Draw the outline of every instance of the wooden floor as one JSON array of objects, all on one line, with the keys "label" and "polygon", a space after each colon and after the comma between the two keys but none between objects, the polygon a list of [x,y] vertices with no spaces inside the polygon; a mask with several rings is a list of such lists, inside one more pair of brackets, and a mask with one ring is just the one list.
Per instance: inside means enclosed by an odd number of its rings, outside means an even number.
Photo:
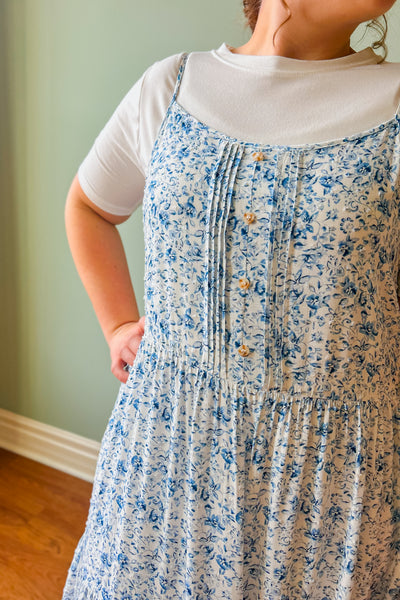
[{"label": "wooden floor", "polygon": [[68,569],[77,543],[83,532],[88,512],[92,484],[2,449],[0,449],[0,600],[60,600]]}]

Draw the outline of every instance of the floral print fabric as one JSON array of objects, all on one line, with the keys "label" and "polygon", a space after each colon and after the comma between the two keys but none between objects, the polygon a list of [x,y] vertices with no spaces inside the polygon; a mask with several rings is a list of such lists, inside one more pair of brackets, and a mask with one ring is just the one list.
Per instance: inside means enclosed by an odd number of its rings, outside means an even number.
[{"label": "floral print fabric", "polygon": [[187,56],[183,56],[173,97],[154,145],[143,201],[146,329],[127,383],[122,385],[102,442],[86,529],[77,547],[64,589],[63,600],[400,600],[400,312],[397,298],[400,254],[400,116],[361,134],[325,143],[296,146],[268,146],[243,141],[214,130],[185,111],[176,100]]}]

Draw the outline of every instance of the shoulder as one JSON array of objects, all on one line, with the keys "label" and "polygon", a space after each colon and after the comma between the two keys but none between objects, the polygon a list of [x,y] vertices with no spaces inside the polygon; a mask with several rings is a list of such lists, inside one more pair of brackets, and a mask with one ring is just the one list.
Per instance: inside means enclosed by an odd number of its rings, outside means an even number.
[{"label": "shoulder", "polygon": [[381,76],[383,80],[386,78],[389,80],[396,80],[396,79],[400,81],[400,62],[383,61],[384,62],[373,65],[373,69],[378,77]]},{"label": "shoulder", "polygon": [[159,93],[161,85],[166,90],[172,92],[174,88],[178,74],[179,68],[184,55],[187,54],[187,65],[184,71],[191,70],[195,65],[204,63],[211,53],[211,51],[182,51],[163,58],[152,63],[145,72],[144,76],[143,89],[150,91],[155,91]]},{"label": "shoulder", "polygon": [[177,75],[184,52],[179,52],[156,61],[150,64],[128,90],[116,109],[112,119],[124,132],[125,136],[132,140],[137,136],[142,127],[142,121],[148,127],[152,128],[154,122],[158,122],[164,112],[172,96]]},{"label": "shoulder", "polygon": [[388,102],[390,101],[392,107],[396,107],[396,112],[400,111],[400,62],[385,61],[374,66],[374,80],[376,91],[375,93],[384,96]]},{"label": "shoulder", "polygon": [[[130,107],[129,114],[125,117],[132,123],[134,119],[137,124],[137,135],[144,172],[146,172],[152,149],[161,125],[173,96],[179,69],[184,55],[188,54],[183,81],[187,80],[187,73],[190,74],[197,55],[202,54],[206,56],[207,52],[182,51],[167,56],[150,64],[141,77],[140,84],[135,84],[136,91],[131,96],[133,100],[133,107]],[[195,71],[199,73],[196,67]]]},{"label": "shoulder", "polygon": [[395,72],[400,73],[400,61],[390,61],[386,60],[379,64],[380,67],[385,69],[394,73]]},{"label": "shoulder", "polygon": [[178,73],[179,66],[185,52],[183,51],[153,62],[147,69],[145,73],[145,85],[150,88],[163,82],[165,84],[174,84]]}]

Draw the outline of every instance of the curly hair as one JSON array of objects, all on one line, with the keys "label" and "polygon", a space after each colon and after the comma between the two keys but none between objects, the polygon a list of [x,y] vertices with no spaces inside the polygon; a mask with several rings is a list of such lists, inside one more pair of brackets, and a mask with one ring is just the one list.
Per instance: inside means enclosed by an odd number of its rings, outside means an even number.
[{"label": "curly hair", "polygon": [[[366,24],[366,29],[371,28],[375,30],[380,35],[379,39],[372,43],[372,48],[377,49],[381,48],[383,50],[383,54],[378,62],[382,62],[386,59],[388,51],[386,43],[386,38],[388,30],[388,25],[386,15],[381,15],[383,16],[374,19]],[[262,2],[262,0],[243,0],[243,11],[247,26],[249,26],[252,32],[254,31]],[[280,27],[290,19],[291,15],[290,9],[287,5],[285,0],[280,0],[288,13],[288,17],[280,25],[274,34],[273,41],[276,34]],[[379,20],[382,19],[383,23]]]}]

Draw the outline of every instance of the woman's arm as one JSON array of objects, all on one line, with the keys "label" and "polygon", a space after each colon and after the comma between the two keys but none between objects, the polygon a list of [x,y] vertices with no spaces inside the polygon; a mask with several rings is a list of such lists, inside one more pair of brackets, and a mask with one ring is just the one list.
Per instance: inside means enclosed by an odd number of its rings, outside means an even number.
[{"label": "woman's arm", "polygon": [[105,212],[90,201],[83,191],[76,174],[68,193],[65,209],[65,219],[68,241],[77,270],[91,301],[106,340],[110,348],[112,364],[111,369],[114,375],[121,381],[125,382],[128,376],[123,369],[125,363],[133,364],[144,329],[144,316],[139,320],[139,313],[122,242],[116,225],[126,221],[128,216],[118,216]]}]

